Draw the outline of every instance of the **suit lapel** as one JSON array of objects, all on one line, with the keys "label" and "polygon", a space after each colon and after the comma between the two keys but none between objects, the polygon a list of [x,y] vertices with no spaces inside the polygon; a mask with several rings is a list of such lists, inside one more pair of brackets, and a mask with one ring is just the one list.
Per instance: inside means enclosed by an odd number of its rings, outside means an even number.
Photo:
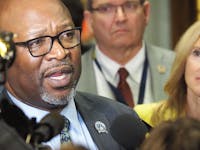
[{"label": "suit lapel", "polygon": [[114,140],[111,135],[110,132],[110,127],[111,125],[104,114],[100,112],[96,111],[95,107],[96,109],[97,104],[93,105],[94,104],[93,102],[95,101],[88,101],[82,97],[78,94],[77,95],[75,99],[75,100],[77,107],[77,108],[81,115],[92,137],[97,146],[100,150],[104,150],[113,149],[117,150],[119,149],[119,145]]},{"label": "suit lapel", "polygon": [[167,65],[166,67],[167,62],[165,62],[166,60],[165,55],[164,55],[161,53],[159,53],[159,49],[153,48],[149,47],[151,46],[146,45],[147,51],[147,55],[149,63],[151,77],[152,89],[153,98],[155,101],[159,101],[161,97],[166,97],[166,95],[163,88],[167,78],[170,70],[169,69]]},{"label": "suit lapel", "polygon": [[2,99],[7,99],[5,100],[9,102],[7,103],[13,104],[13,103],[10,98],[5,88],[3,88],[2,93],[0,95],[0,103]]}]

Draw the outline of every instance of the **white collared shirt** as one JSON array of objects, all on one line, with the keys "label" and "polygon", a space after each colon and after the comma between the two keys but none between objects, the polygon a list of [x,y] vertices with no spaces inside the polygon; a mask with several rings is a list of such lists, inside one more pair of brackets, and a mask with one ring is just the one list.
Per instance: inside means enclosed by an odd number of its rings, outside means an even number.
[{"label": "white collared shirt", "polygon": [[[102,53],[98,47],[98,45],[96,45],[95,52],[96,58],[101,67],[102,71],[103,72],[100,71],[95,62],[93,62],[95,73],[97,85],[97,91],[99,95],[107,97],[115,100],[115,96],[114,96],[112,91],[106,81],[106,80],[110,82],[116,88],[119,81],[119,78],[118,71],[120,67],[125,67],[129,74],[127,81],[130,87],[134,97],[134,103],[137,104],[138,97],[143,68],[145,59],[145,46],[144,41],[141,49],[135,57],[128,62],[125,66],[121,66],[117,63],[108,57],[103,53]],[[153,101],[151,88],[151,84],[149,69],[148,67],[145,94],[144,99],[144,103],[149,103]]]},{"label": "white collared shirt", "polygon": [[[62,110],[60,114],[64,116],[69,119],[70,123],[70,127],[69,132],[72,143],[80,145],[82,145],[88,149],[93,150],[98,150],[98,149],[91,136],[82,118],[78,112],[77,111],[74,101],[74,99],[71,99],[66,107]],[[30,106],[18,100],[8,92],[8,93],[12,100],[12,102],[22,110],[28,118],[36,118],[37,123],[38,122],[45,116],[50,112],[46,111],[33,107]],[[53,149],[51,150],[60,150],[60,135],[57,135],[48,142],[44,144],[50,145],[49,146]]]}]

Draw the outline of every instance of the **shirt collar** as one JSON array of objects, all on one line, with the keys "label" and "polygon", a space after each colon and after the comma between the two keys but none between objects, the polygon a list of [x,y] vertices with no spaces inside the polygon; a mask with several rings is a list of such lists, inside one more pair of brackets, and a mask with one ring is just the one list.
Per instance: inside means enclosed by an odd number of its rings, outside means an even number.
[{"label": "shirt collar", "polygon": [[114,79],[118,78],[117,77],[117,72],[120,67],[120,65],[108,57],[103,53],[101,51],[98,46],[97,44],[95,50],[96,50],[95,53],[96,56],[95,56],[97,60],[100,65],[103,72],[106,78],[106,79],[111,78],[111,80]]},{"label": "shirt collar", "polygon": [[120,67],[125,67],[130,74],[130,78],[138,83],[140,83],[142,71],[143,70],[143,66],[145,59],[145,44],[143,41],[141,49],[139,51],[136,55],[136,56],[131,59],[125,66],[120,66],[119,64],[108,57],[103,53],[101,51],[98,46],[99,45],[96,45],[95,52],[96,56],[95,56],[97,60],[100,65],[103,72],[107,80],[112,82],[111,83],[118,78],[118,74],[117,73]]},{"label": "shirt collar", "polygon": [[[27,117],[31,119],[32,118],[36,118],[37,123],[38,122],[45,116],[50,112],[48,111],[42,110],[24,103],[14,97],[11,93],[7,91],[13,103],[17,106],[24,112]],[[71,99],[66,107],[62,110],[60,114],[64,116],[69,119],[71,125],[72,124],[77,125],[79,121],[78,120],[77,110],[75,104],[74,99]]]},{"label": "shirt collar", "polygon": [[137,83],[139,84],[141,79],[143,68],[144,64],[143,66],[145,59],[145,46],[144,41],[142,47],[135,57],[128,62],[125,66],[125,67],[130,74],[129,74],[132,80],[133,79]]}]

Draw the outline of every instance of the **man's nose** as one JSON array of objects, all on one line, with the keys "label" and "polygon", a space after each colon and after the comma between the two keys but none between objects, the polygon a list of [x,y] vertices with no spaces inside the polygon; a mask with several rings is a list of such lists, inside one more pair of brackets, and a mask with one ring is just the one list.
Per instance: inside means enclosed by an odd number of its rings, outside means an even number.
[{"label": "man's nose", "polygon": [[68,49],[64,49],[60,43],[59,44],[58,40],[54,40],[52,46],[52,47],[49,53],[46,55],[48,59],[54,59],[61,60],[65,58],[69,55],[70,55],[70,51]]},{"label": "man's nose", "polygon": [[122,7],[124,6],[117,6],[116,9],[115,17],[117,21],[122,21],[126,20],[127,16],[127,15],[124,8]]}]

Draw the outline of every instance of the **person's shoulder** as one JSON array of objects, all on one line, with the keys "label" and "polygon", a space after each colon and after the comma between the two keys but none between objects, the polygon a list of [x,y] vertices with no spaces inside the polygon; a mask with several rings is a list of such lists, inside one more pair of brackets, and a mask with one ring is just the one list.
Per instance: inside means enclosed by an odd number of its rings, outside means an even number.
[{"label": "person's shoulder", "polygon": [[99,105],[99,106],[104,105],[111,106],[109,105],[113,106],[118,107],[116,106],[123,107],[125,106],[127,109],[127,106],[116,101],[112,99],[102,96],[100,96],[95,94],[84,92],[80,92],[80,91],[76,93],[80,96],[78,97],[82,97],[82,99],[87,100],[89,102],[94,103]]},{"label": "person's shoulder", "polygon": [[161,105],[164,101],[160,101],[158,102],[143,104],[139,104],[134,107],[134,110],[139,113],[147,113],[147,114],[153,110]]},{"label": "person's shoulder", "polygon": [[92,46],[89,50],[88,50],[83,54],[81,56],[82,68],[86,69],[87,67],[88,69],[88,64],[92,64],[93,59],[94,49]]},{"label": "person's shoulder", "polygon": [[135,112],[137,113],[140,118],[149,124],[152,125],[151,120],[151,118],[155,110],[160,107],[164,102],[165,104],[165,101],[159,101],[159,102],[144,104],[139,104],[134,107]]},{"label": "person's shoulder", "polygon": [[146,44],[148,50],[150,51],[154,51],[158,52],[158,50],[161,55],[162,53],[166,55],[171,55],[169,56],[174,55],[175,55],[175,53],[172,49],[168,49],[163,47],[161,47],[154,45],[150,44]]},{"label": "person's shoulder", "polygon": [[161,63],[162,63],[168,66],[171,66],[175,58],[176,53],[172,50],[161,47],[155,46],[156,45],[146,44],[147,54],[147,56],[149,60],[150,64],[154,62]]},{"label": "person's shoulder", "polygon": [[82,57],[86,57],[90,56],[91,58],[91,56],[94,52],[95,48],[95,44],[91,44],[90,47],[91,48],[87,48],[89,49],[83,53],[82,56]]},{"label": "person's shoulder", "polygon": [[124,104],[121,103],[111,99],[101,96],[99,96],[97,95],[84,92],[77,92],[77,94],[79,97],[80,100],[81,98],[84,102],[89,103],[97,110],[95,111],[104,111],[106,114],[106,112],[119,114],[124,113],[135,113],[132,108],[129,107]]}]

